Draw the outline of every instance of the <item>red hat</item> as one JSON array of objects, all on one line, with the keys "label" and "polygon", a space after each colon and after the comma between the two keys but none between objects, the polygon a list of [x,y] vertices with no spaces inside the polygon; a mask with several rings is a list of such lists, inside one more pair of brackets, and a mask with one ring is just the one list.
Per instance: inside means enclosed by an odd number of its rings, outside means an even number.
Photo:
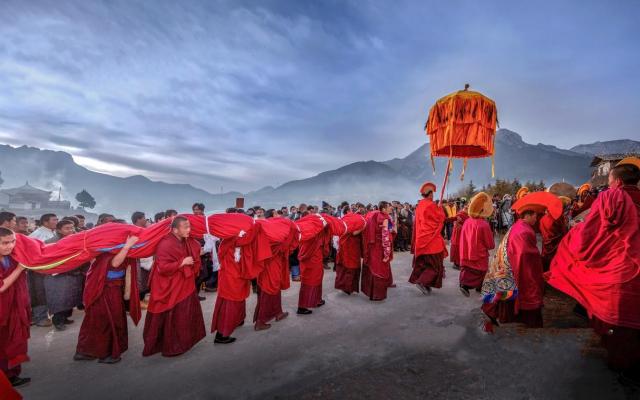
[{"label": "red hat", "polygon": [[554,194],[547,192],[535,192],[527,195],[516,201],[512,206],[513,210],[520,214],[528,210],[532,210],[538,213],[544,213],[545,209],[550,214],[552,218],[557,219],[562,216],[563,210],[563,205],[561,200]]},{"label": "red hat", "polygon": [[429,191],[436,192],[436,186],[434,183],[430,182],[425,182],[420,188],[420,193],[423,194],[427,193]]}]

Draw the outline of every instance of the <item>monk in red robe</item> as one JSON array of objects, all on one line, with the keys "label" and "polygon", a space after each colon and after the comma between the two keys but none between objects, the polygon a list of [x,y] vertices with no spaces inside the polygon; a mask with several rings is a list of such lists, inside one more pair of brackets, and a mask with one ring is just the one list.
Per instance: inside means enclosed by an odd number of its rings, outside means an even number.
[{"label": "monk in red robe", "polygon": [[581,192],[578,197],[578,201],[574,203],[571,209],[570,214],[571,218],[575,218],[579,215],[585,211],[590,209],[595,200],[596,196],[593,195],[590,190],[590,186]]},{"label": "monk in red robe", "polygon": [[468,209],[470,218],[468,218],[462,227],[460,235],[460,250],[459,254],[461,267],[460,277],[459,278],[461,291],[466,297],[470,296],[469,289],[475,289],[480,292],[489,264],[489,250],[496,248],[492,231],[490,226],[486,219],[493,214],[493,207],[491,197],[484,192],[480,192],[472,198]]},{"label": "monk in red robe", "polygon": [[552,260],[556,253],[559,245],[562,239],[568,232],[568,224],[567,217],[563,214],[559,219],[554,219],[551,215],[547,213],[540,218],[539,227],[542,239],[542,258],[544,271],[548,271]]},{"label": "monk in red robe", "polygon": [[[259,276],[265,268],[265,262],[271,255],[271,244],[258,223],[254,223],[251,229],[242,232],[237,236],[226,238],[221,241],[218,251],[218,256],[220,264],[220,269],[218,273],[218,293],[212,319],[211,332],[216,334],[214,344],[229,344],[235,342],[236,338],[230,336],[236,328],[243,325],[246,317],[246,300],[249,296],[251,291],[251,281]],[[235,218],[237,214],[226,214],[231,218]]]},{"label": "monk in red robe", "polygon": [[584,306],[592,320],[593,329],[601,336],[603,345],[608,351],[608,363],[611,368],[621,372],[622,379],[640,385],[640,190],[637,185],[640,181],[640,159],[626,159],[611,170],[609,177],[609,189],[599,194],[584,222],[576,225],[561,242],[547,277],[549,284],[571,296]]},{"label": "monk in red robe", "polygon": [[11,256],[16,243],[15,233],[7,228],[0,227],[0,354],[0,369],[14,387],[20,386],[29,383],[32,379],[25,377],[20,377],[22,363],[30,360],[27,354],[28,340],[30,336],[30,300],[25,271]]},{"label": "monk in red robe", "polygon": [[[350,233],[348,233],[340,237],[336,259],[336,269],[335,288],[341,290],[350,296],[354,292],[359,292],[361,268],[363,248],[361,229]],[[358,214],[348,213],[343,217],[343,221],[353,218],[361,221],[364,228],[364,218]]]},{"label": "monk in red robe", "polygon": [[[302,315],[307,315],[313,312],[309,309],[323,306],[326,302],[322,298],[322,286],[324,273],[323,258],[329,254],[330,233],[327,225],[322,230],[311,238],[307,240],[301,240],[299,247],[298,258],[300,266],[301,281],[297,314]],[[297,223],[302,223],[305,218],[315,219],[320,217],[317,215],[309,215],[297,221]]]},{"label": "monk in red robe", "polygon": [[443,261],[447,254],[445,243],[441,233],[445,219],[444,210],[433,202],[433,196],[436,189],[435,184],[428,182],[422,185],[420,192],[423,198],[417,205],[415,216],[414,231],[412,240],[413,268],[409,281],[414,284],[426,295],[431,293],[431,288],[441,288],[443,279],[445,274]]},{"label": "monk in red robe", "polygon": [[[490,318],[492,324],[516,322],[520,322],[531,328],[542,327],[542,312],[544,285],[541,255],[537,247],[537,241],[534,229],[537,219],[537,209],[525,208],[517,209],[519,218],[508,231],[501,243],[483,285],[484,303],[482,307],[483,312]],[[496,293],[501,290],[506,293]]]},{"label": "monk in red robe", "polygon": [[[128,337],[125,302],[125,298],[132,299],[129,312],[134,324],[138,323],[141,317],[140,302],[136,301],[139,297],[137,285],[137,264],[135,259],[127,258],[128,252],[139,239],[135,236],[130,236],[126,241],[123,248],[115,255],[108,253],[98,256],[91,265],[87,274],[83,296],[83,303],[85,307],[85,315],[80,329],[74,361],[97,360],[102,363],[112,364],[121,361],[121,356],[128,348]],[[130,293],[125,293],[125,278],[128,270],[131,280]]]},{"label": "monk in red robe", "polygon": [[466,206],[458,212],[454,218],[454,222],[453,231],[450,243],[450,261],[454,264],[454,268],[460,268],[460,236],[462,228],[465,222],[469,217]]},{"label": "monk in red robe", "polygon": [[258,276],[258,298],[254,315],[255,331],[264,330],[270,327],[269,321],[273,320],[280,321],[288,317],[289,313],[282,310],[281,291],[286,290],[290,287],[289,256],[297,246],[298,229],[293,221],[282,217],[272,217],[261,221],[262,228],[270,239],[272,256],[266,260],[264,269]]},{"label": "monk in red robe", "polygon": [[143,334],[144,342],[143,356],[149,356],[159,352],[164,356],[175,356],[185,353],[206,336],[201,306],[193,282],[200,269],[200,244],[196,239],[189,237],[191,229],[189,221],[184,217],[178,216],[173,219],[171,226],[171,232],[160,241],[156,249],[155,259],[150,276],[150,286],[151,294],[146,316]]},{"label": "monk in red robe", "polygon": [[390,214],[392,210],[391,204],[385,201],[381,201],[378,206],[378,211],[371,212],[367,218],[367,224],[364,233],[364,258],[361,288],[363,293],[368,296],[371,301],[381,301],[387,298],[387,290],[393,282],[391,272],[391,262],[393,258],[392,239]]}]

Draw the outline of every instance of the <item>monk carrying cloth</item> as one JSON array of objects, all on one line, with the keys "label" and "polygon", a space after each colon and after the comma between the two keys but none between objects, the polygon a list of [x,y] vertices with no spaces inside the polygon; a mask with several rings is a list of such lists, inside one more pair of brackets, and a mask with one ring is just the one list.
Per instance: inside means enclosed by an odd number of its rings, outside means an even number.
[{"label": "monk carrying cloth", "polygon": [[415,216],[414,231],[412,243],[413,267],[409,282],[414,284],[426,295],[431,293],[431,288],[441,288],[445,274],[443,261],[447,254],[445,243],[441,233],[445,219],[444,210],[433,202],[433,197],[436,187],[433,183],[427,182],[419,189],[423,198],[417,205]]},{"label": "monk carrying cloth", "polygon": [[150,277],[151,294],[146,316],[143,334],[144,344],[143,356],[149,356],[159,352],[164,356],[176,356],[186,352],[206,336],[201,306],[195,289],[194,280],[200,269],[200,251],[201,247],[198,241],[190,236],[191,227],[188,219],[178,215],[171,223],[171,232],[160,241],[156,249],[155,260]]},{"label": "monk carrying cloth", "polygon": [[361,234],[366,225],[364,217],[359,214],[351,213],[345,206],[346,214],[342,217],[342,221],[349,226],[357,226],[357,228],[349,230],[349,232],[339,238],[338,247],[335,264],[336,268],[335,288],[340,290],[349,295],[359,291],[363,246],[363,239]]},{"label": "monk carrying cloth", "polygon": [[[138,301],[137,271],[137,264],[135,259],[127,258],[128,252],[139,239],[132,235],[126,241],[123,248],[116,254],[105,253],[100,255],[92,262],[87,275],[83,297],[83,302],[85,306],[85,315],[80,329],[74,361],[85,361],[98,359],[102,363],[112,364],[121,361],[121,356],[128,348],[128,335],[125,300],[130,300],[129,315],[136,326],[141,318],[140,302]],[[127,274],[132,278],[127,280]]]},{"label": "monk carrying cloth", "polygon": [[599,194],[584,222],[573,227],[561,242],[546,277],[549,284],[576,299],[587,311],[595,332],[601,336],[603,346],[607,349],[609,367],[620,372],[621,381],[640,386],[640,190],[638,186],[640,179],[640,159],[629,156],[612,169],[609,176],[609,189]]},{"label": "monk carrying cloth", "polygon": [[24,268],[10,256],[16,244],[15,234],[7,228],[0,227],[0,369],[13,386],[19,386],[29,383],[32,379],[19,376],[21,372],[21,364],[29,360],[27,353],[28,340],[30,336],[30,310],[29,293]]}]

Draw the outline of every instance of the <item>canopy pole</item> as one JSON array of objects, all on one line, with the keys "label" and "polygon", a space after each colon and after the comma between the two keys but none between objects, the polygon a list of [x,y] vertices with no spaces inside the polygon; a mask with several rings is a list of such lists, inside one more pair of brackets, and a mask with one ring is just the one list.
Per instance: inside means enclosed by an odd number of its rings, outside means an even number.
[{"label": "canopy pole", "polygon": [[452,158],[449,158],[446,169],[440,196],[440,206],[442,206],[442,203],[446,187],[448,181],[448,177],[450,172],[452,162]]}]

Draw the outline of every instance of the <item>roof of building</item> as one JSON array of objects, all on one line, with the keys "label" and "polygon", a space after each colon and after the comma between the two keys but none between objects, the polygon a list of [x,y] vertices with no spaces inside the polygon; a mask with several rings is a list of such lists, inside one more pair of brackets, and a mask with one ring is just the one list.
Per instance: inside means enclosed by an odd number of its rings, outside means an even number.
[{"label": "roof of building", "polygon": [[640,153],[635,153],[620,153],[606,154],[596,155],[589,166],[594,167],[605,161],[619,161],[627,157],[640,157]]},{"label": "roof of building", "polygon": [[26,181],[25,185],[15,188],[4,189],[0,190],[0,192],[13,196],[19,194],[24,194],[28,193],[31,194],[35,194],[46,195],[47,197],[51,195],[51,191],[48,191],[36,188],[30,185]]}]

